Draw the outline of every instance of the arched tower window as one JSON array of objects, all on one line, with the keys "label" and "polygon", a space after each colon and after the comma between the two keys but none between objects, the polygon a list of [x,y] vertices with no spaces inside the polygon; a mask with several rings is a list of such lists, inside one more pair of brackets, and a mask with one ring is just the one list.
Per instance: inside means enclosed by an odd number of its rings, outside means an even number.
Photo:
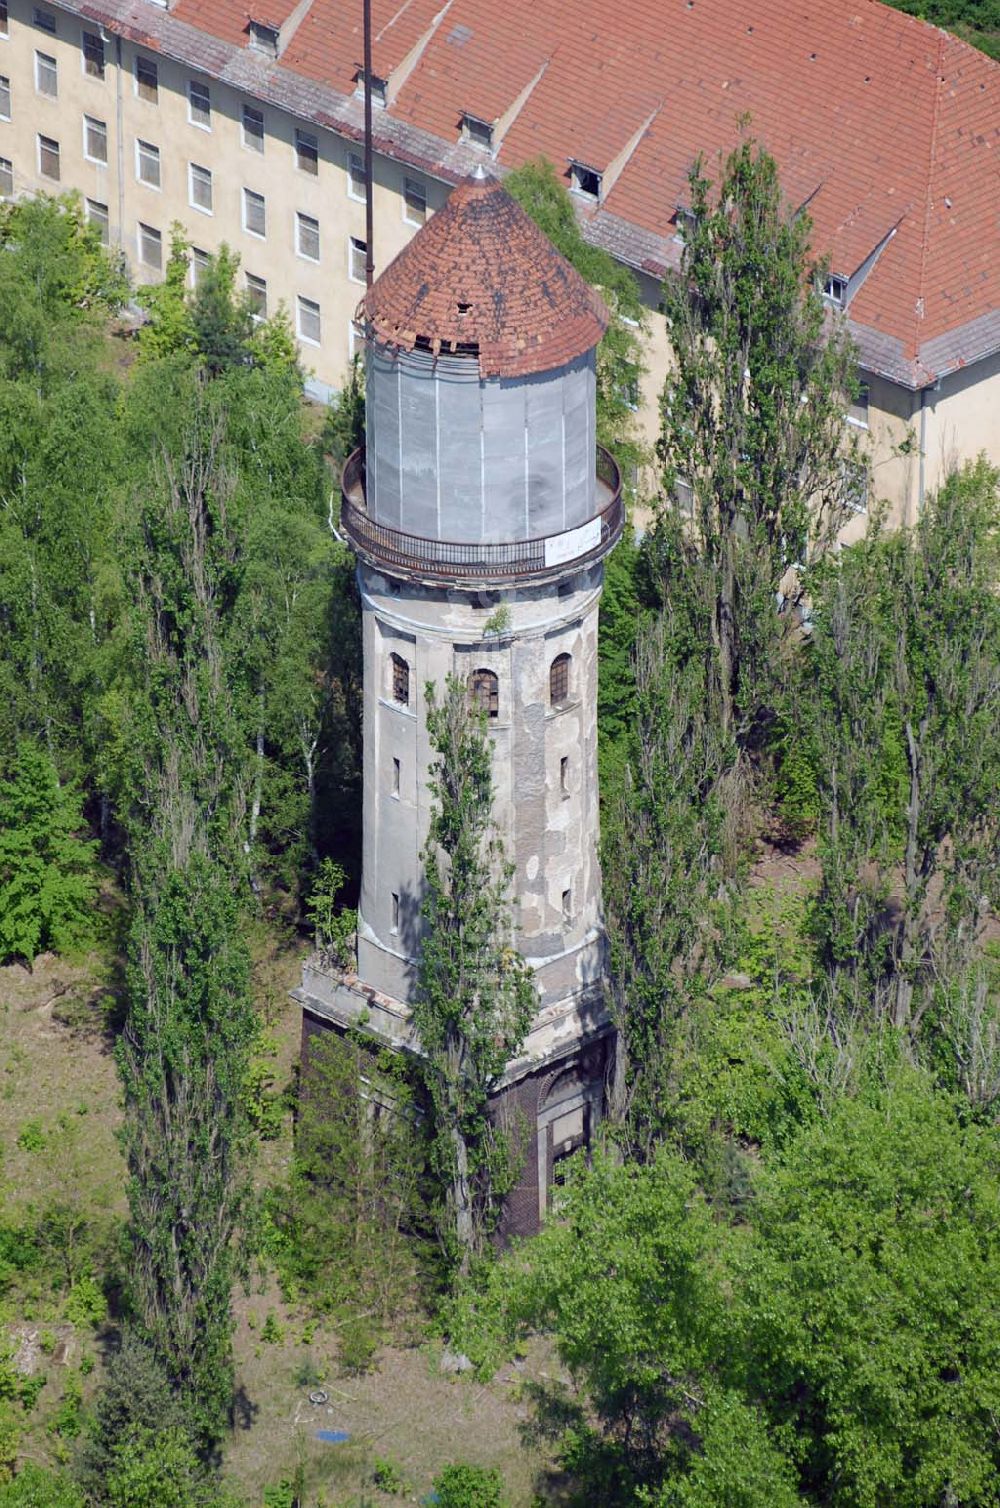
[{"label": "arched tower window", "polygon": [[555,657],[550,666],[549,679],[550,703],[554,706],[564,705],[569,700],[571,655],[567,653],[561,653]]},{"label": "arched tower window", "polygon": [[408,706],[410,693],[410,670],[407,661],[397,654],[393,652],[390,657],[392,698],[399,704]]},{"label": "arched tower window", "polygon": [[469,696],[472,706],[486,713],[490,719],[497,719],[499,711],[499,685],[497,675],[489,669],[479,668],[471,673],[468,680]]}]

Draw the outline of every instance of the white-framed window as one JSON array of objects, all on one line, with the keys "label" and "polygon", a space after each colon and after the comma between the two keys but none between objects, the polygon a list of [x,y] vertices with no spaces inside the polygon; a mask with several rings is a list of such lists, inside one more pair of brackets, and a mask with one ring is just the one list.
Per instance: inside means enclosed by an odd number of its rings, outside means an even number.
[{"label": "white-framed window", "polygon": [[318,139],[313,133],[297,128],[295,132],[294,145],[296,165],[298,169],[313,176],[318,175]]},{"label": "white-framed window", "polygon": [[100,34],[83,31],[82,36],[82,65],[84,74],[99,80],[103,80],[105,76],[105,48],[103,39]]},{"label": "white-framed window", "polygon": [[135,60],[135,92],[138,97],[152,104],[158,104],[158,71],[156,62],[152,60],[138,55]]},{"label": "white-framed window", "polygon": [[103,121],[84,114],[83,123],[84,155],[88,160],[104,164],[108,162],[108,149],[107,124]]},{"label": "white-framed window", "polygon": [[837,308],[845,308],[848,285],[848,280],[841,276],[833,274],[826,274],[822,290],[822,296],[826,302]]},{"label": "white-framed window", "polygon": [[407,224],[420,225],[425,223],[427,216],[427,209],[426,188],[423,182],[409,177],[404,177],[403,186],[403,217]]},{"label": "white-framed window", "polygon": [[600,200],[602,176],[597,170],[577,161],[571,161],[570,165],[572,190],[586,198]]},{"label": "white-framed window", "polygon": [[209,265],[210,253],[206,250],[191,246],[189,255],[190,261],[190,279],[192,288],[197,289],[202,278]]},{"label": "white-framed window", "polygon": [[0,196],[8,196],[13,195],[14,189],[13,167],[12,160],[0,156]]},{"label": "white-framed window", "polygon": [[856,395],[851,401],[847,416],[850,423],[858,427],[867,429],[869,424],[869,408],[870,392],[867,384],[859,383]]},{"label": "white-framed window", "polygon": [[189,79],[188,86],[188,119],[191,124],[206,130],[211,130],[211,100],[209,84]]},{"label": "white-framed window", "polygon": [[[379,108],[386,108],[388,103],[388,79],[377,75],[373,72],[370,76],[371,94],[373,106]],[[365,92],[365,74],[364,69],[359,69],[355,75],[355,93],[356,97],[363,100]]]},{"label": "white-framed window", "polygon": [[366,178],[364,160],[362,155],[353,151],[348,153],[348,194],[351,198],[364,201],[366,195]]},{"label": "white-framed window", "polygon": [[139,221],[137,228],[137,236],[139,260],[144,266],[157,271],[162,270],[163,260],[162,237],[160,230]]},{"label": "white-framed window", "polygon": [[110,240],[110,231],[109,210],[107,205],[88,198],[85,202],[85,212],[88,223],[97,228],[102,245],[108,245]]},{"label": "white-framed window", "polygon": [[39,29],[56,36],[56,19],[54,14],[40,7],[35,6],[32,14],[33,24]]},{"label": "white-framed window", "polygon": [[[5,38],[9,36],[9,25],[8,0],[0,0],[0,38]],[[6,159],[1,160],[6,161]]]},{"label": "white-framed window", "polygon": [[348,361],[353,361],[355,357],[363,351],[363,338],[359,333],[353,318],[348,323]]},{"label": "white-framed window", "polygon": [[694,490],[691,482],[684,478],[678,477],[675,481],[673,492],[674,504],[678,512],[684,517],[694,518],[695,506]]},{"label": "white-framed window", "polygon": [[242,196],[243,204],[243,226],[246,231],[262,238],[266,236],[266,203],[264,195],[244,187]]},{"label": "white-framed window", "polygon": [[40,174],[54,181],[59,181],[61,176],[60,165],[60,146],[58,141],[43,135],[39,134],[37,138],[38,146],[38,165]]},{"label": "white-framed window", "polygon": [[675,231],[674,238],[676,242],[683,244],[690,240],[691,236],[697,224],[697,217],[693,211],[685,205],[677,205],[674,218]]},{"label": "white-framed window", "polygon": [[250,21],[249,26],[249,45],[251,49],[272,58],[278,58],[279,34],[277,29],[261,22]]},{"label": "white-framed window", "polygon": [[213,183],[211,170],[201,165],[190,162],[189,167],[189,198],[191,206],[210,215],[213,211]]},{"label": "white-framed window", "polygon": [[299,338],[312,344],[320,345],[322,332],[321,319],[321,311],[319,303],[300,295],[296,300],[297,318],[297,331]]},{"label": "white-framed window", "polygon": [[296,212],[296,250],[299,256],[315,262],[320,261],[320,228],[318,219],[301,212]]},{"label": "white-framed window", "polygon": [[0,74],[0,119],[11,120],[11,90],[9,77]]},{"label": "white-framed window", "polygon": [[245,276],[246,290],[254,319],[258,321],[267,318],[267,284],[264,278],[248,273]]},{"label": "white-framed window", "polygon": [[487,150],[491,150],[493,146],[493,124],[483,119],[464,112],[461,118],[461,131],[462,139]]},{"label": "white-framed window", "polygon": [[259,154],[264,153],[264,118],[263,111],[251,106],[244,104],[242,108],[242,141],[244,147]]},{"label": "white-framed window", "polygon": [[137,138],[135,143],[136,155],[136,175],[138,180],[144,184],[156,189],[161,188],[160,153],[158,146]]},{"label": "white-framed window", "polygon": [[848,460],[841,462],[845,503],[850,511],[857,514],[864,514],[868,512],[869,492],[869,472],[867,466],[860,462]]},{"label": "white-framed window", "polygon": [[58,97],[58,67],[56,58],[37,50],[35,56],[35,79],[36,89],[38,93],[54,99]]},{"label": "white-framed window", "polygon": [[365,240],[352,236],[348,239],[348,265],[350,280],[364,284],[366,280],[367,245]]}]

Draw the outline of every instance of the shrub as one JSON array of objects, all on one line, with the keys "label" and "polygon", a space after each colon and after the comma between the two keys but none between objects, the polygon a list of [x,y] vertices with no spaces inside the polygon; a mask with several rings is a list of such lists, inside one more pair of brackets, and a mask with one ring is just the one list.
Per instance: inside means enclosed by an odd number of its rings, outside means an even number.
[{"label": "shrub", "polygon": [[502,1508],[502,1479],[499,1470],[459,1463],[447,1466],[435,1480],[434,1487],[438,1508]]},{"label": "shrub", "polygon": [[40,1121],[35,1118],[24,1123],[18,1133],[17,1144],[24,1151],[31,1153],[39,1152],[44,1149],[47,1140],[45,1132]]},{"label": "shrub", "polygon": [[74,1282],[67,1299],[65,1309],[67,1318],[74,1324],[95,1326],[100,1324],[107,1316],[107,1302],[100,1284],[91,1276],[85,1275]]}]

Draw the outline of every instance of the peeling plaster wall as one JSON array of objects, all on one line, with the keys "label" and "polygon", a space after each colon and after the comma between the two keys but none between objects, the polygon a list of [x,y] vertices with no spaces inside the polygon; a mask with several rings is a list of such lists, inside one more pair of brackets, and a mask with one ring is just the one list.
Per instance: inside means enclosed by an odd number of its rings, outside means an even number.
[{"label": "peeling plaster wall", "polygon": [[[363,605],[365,822],[357,972],[363,983],[406,1004],[413,998],[420,929],[421,850],[429,824],[428,768],[432,757],[425,724],[426,683],[442,688],[449,671],[464,679],[480,667],[493,670],[499,681],[499,716],[489,724],[494,750],[495,814],[514,872],[518,949],[536,966],[541,1008],[597,987],[602,972],[603,944],[598,855],[597,702],[597,618],[604,566],[597,564],[566,577],[562,584],[473,594],[397,582],[363,565],[359,569]],[[569,697],[560,707],[550,705],[548,671],[559,653],[571,655]],[[391,655],[396,652],[409,666],[409,705],[394,700]],[[509,628],[501,635],[484,635],[485,622],[501,603],[510,611]],[[399,760],[398,794],[393,761]]]}]

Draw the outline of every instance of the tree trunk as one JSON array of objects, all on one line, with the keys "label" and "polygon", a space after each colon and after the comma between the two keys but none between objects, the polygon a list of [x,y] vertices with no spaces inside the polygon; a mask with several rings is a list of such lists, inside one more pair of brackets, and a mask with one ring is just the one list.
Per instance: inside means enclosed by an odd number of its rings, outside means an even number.
[{"label": "tree trunk", "polygon": [[[918,834],[921,797],[920,782],[920,759],[918,746],[911,723],[907,721],[905,728],[910,776],[910,791],[907,812],[907,833],[905,855],[904,910],[899,929],[892,1022],[898,1029],[909,1024],[914,990],[914,971],[918,960],[917,937],[919,932],[918,893],[920,878],[918,867]],[[924,729],[923,723],[919,731],[922,736]]]},{"label": "tree trunk", "polygon": [[457,1123],[451,1131],[454,1154],[454,1165],[452,1183],[452,1198],[454,1209],[456,1237],[461,1251],[460,1270],[463,1275],[467,1274],[474,1247],[474,1222],[468,1169],[469,1165],[468,1146]]}]

